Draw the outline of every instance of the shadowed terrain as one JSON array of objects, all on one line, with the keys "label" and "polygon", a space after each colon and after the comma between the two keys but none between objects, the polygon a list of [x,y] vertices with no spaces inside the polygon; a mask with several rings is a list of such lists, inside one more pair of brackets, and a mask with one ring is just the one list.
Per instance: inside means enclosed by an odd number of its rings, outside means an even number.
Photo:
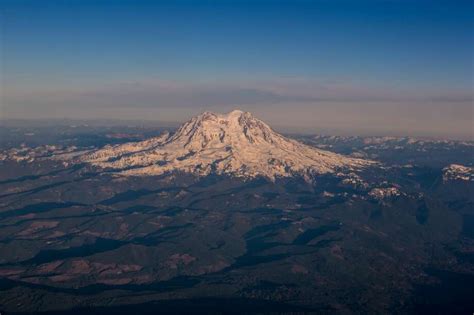
[{"label": "shadowed terrain", "polygon": [[[356,175],[338,177],[326,174],[316,175],[311,183],[301,177],[269,179],[262,177],[248,179],[212,174],[201,176],[180,172],[155,176],[120,176],[85,163],[72,165],[59,160],[36,157],[42,147],[26,148],[20,152],[4,146],[5,157],[0,164],[0,307],[9,313],[45,312],[49,314],[154,312],[180,313],[192,308],[194,312],[301,311],[425,312],[438,309],[461,312],[472,309],[473,281],[467,281],[474,275],[473,204],[473,181],[457,167],[445,168],[453,164],[467,164],[466,154],[473,154],[473,143],[448,142],[409,142],[405,140],[381,140],[368,146],[370,139],[300,137],[307,143],[340,153],[356,156],[367,155],[383,167],[363,169]],[[81,136],[75,136],[75,152],[101,148],[79,145]],[[450,154],[433,158],[435,152],[448,150]]]}]

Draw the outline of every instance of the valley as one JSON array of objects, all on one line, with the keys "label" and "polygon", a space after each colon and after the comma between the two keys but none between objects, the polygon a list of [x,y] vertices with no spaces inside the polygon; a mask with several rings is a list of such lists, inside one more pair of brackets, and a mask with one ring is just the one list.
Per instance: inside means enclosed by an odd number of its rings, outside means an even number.
[{"label": "valley", "polygon": [[[347,161],[356,164],[338,164],[336,169],[322,172],[290,171],[293,159],[292,154],[278,155],[280,148],[273,149],[273,158],[285,162],[290,168],[279,176],[274,172],[281,169],[271,163],[260,173],[255,173],[263,160],[251,165],[253,172],[249,173],[243,168],[227,168],[219,162],[202,174],[203,168],[180,168],[188,158],[187,165],[195,165],[198,153],[168,162],[178,166],[171,172],[132,173],[108,164],[149,150],[162,157],[160,146],[171,136],[159,133],[154,138],[103,146],[80,146],[80,136],[74,136],[78,144],[5,148],[0,166],[0,309],[13,314],[31,313],[72,314],[85,311],[93,313],[165,310],[178,313],[187,305],[196,305],[196,309],[236,313],[250,309],[299,310],[305,312],[352,312],[359,309],[371,313],[389,312],[402,313],[429,310],[443,286],[455,286],[474,275],[472,226],[474,186],[469,165],[461,152],[473,153],[474,144],[455,142],[408,142],[404,140],[387,139],[371,145],[359,146],[360,139],[333,138],[330,148],[326,139],[301,136],[301,140],[314,147],[325,145],[321,156],[334,156],[338,162]],[[474,292],[473,282],[462,282],[463,293],[440,299],[441,306],[448,309],[455,304],[460,312],[472,307],[465,292]],[[216,144],[202,146],[207,159],[226,151],[218,135]],[[450,147],[451,155],[446,155],[435,162],[429,156],[444,147]],[[360,160],[361,153],[366,152],[371,162]],[[137,145],[151,144],[151,148],[137,150]],[[205,134],[209,130],[204,127],[193,134]],[[90,162],[92,157],[100,157],[101,162]],[[228,146],[240,146],[233,139]],[[394,142],[403,148],[391,149]]]}]

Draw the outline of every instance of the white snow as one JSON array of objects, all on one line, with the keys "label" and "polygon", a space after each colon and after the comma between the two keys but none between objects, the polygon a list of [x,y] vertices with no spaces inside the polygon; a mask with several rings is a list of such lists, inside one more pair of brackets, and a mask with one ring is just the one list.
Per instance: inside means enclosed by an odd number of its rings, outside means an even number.
[{"label": "white snow", "polygon": [[395,187],[390,187],[386,188],[376,188],[372,189],[369,193],[369,195],[375,199],[380,200],[381,200],[392,197],[400,196],[401,192]]},{"label": "white snow", "polygon": [[474,167],[465,166],[457,164],[451,164],[443,169],[443,181],[457,180],[462,181],[470,181],[474,182]]}]

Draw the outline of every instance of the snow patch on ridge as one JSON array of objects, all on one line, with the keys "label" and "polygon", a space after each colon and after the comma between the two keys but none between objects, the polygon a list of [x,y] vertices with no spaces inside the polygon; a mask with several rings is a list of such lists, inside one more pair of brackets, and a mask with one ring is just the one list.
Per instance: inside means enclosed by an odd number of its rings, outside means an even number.
[{"label": "snow patch on ridge", "polygon": [[474,182],[474,167],[465,166],[456,164],[451,164],[443,169],[443,181],[459,180],[460,181],[469,181]]}]

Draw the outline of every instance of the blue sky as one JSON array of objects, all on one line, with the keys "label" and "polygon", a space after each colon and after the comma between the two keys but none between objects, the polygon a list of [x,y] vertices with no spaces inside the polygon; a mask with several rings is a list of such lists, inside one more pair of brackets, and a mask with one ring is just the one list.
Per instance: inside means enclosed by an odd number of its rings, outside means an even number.
[{"label": "blue sky", "polygon": [[[201,110],[225,111],[237,107],[254,111],[276,125],[313,130],[328,129],[365,132],[426,134],[469,137],[472,132],[473,44],[473,1],[399,0],[361,1],[226,1],[73,1],[10,1],[0,0],[0,19],[2,70],[2,118],[99,118],[183,120]],[[357,118],[361,111],[367,115]]]}]

